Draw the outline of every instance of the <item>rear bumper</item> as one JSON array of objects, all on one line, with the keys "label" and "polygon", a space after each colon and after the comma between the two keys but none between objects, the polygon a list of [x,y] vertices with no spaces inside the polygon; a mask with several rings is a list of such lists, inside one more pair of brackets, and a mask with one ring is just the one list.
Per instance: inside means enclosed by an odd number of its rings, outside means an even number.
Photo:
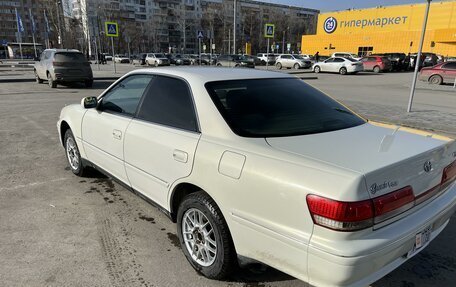
[{"label": "rear bumper", "polygon": [[[311,239],[308,251],[308,266],[309,284],[316,286],[337,286],[364,287],[376,281],[395,269],[418,253],[408,256],[408,252],[414,247],[416,234],[422,231],[428,226],[432,226],[431,242],[447,225],[450,218],[456,209],[456,183],[443,194],[426,205],[410,215],[394,223],[372,232],[373,237],[355,240],[347,240],[343,242],[324,242],[323,244],[337,248],[339,255],[322,249],[320,244],[315,244],[315,238]],[[421,252],[425,246],[418,250]]]}]

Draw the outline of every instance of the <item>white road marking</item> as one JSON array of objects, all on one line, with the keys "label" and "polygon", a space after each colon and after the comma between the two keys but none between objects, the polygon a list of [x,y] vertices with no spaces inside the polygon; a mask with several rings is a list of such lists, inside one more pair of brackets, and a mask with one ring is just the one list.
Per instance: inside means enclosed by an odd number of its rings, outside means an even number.
[{"label": "white road marking", "polygon": [[31,183],[18,185],[11,187],[6,187],[0,188],[0,192],[5,191],[10,191],[19,189],[24,188],[31,187],[44,184],[47,184],[51,182],[56,182],[61,181],[69,179],[65,177],[66,178],[58,178],[46,181],[39,182],[35,182]]}]

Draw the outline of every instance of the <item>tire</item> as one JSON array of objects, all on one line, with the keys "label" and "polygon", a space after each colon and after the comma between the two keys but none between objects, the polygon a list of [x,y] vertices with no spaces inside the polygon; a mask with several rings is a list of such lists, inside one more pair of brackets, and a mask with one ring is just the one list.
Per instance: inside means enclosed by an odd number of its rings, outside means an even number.
[{"label": "tire", "polygon": [[157,61],[155,61],[154,64],[155,67],[158,67],[159,65]]},{"label": "tire", "polygon": [[[178,235],[184,255],[195,270],[208,278],[218,280],[226,278],[234,271],[237,266],[237,260],[233,242],[225,220],[219,208],[210,196],[201,190],[197,192],[187,195],[180,204],[177,217],[177,227]],[[194,225],[191,223],[192,219],[198,222]],[[200,228],[201,224],[205,226],[203,229]],[[189,232],[184,236],[184,231]]]},{"label": "tire", "polygon": [[347,73],[347,69],[345,67],[341,67],[343,68],[340,68],[339,73],[342,75],[346,75]]},{"label": "tire", "polygon": [[88,80],[83,83],[85,83],[85,87],[87,88],[91,88],[93,85],[93,80]]},{"label": "tire", "polygon": [[49,73],[47,73],[48,83],[49,87],[54,88],[58,87],[57,86],[57,83],[53,80],[51,74]]},{"label": "tire", "polygon": [[375,73],[379,73],[381,70],[379,66],[375,66],[373,69],[374,74]]},{"label": "tire", "polygon": [[148,66],[150,66],[149,60],[148,62],[147,60],[145,64]]},{"label": "tire", "polygon": [[216,66],[221,67],[223,65],[221,63],[217,63]]},{"label": "tire", "polygon": [[314,73],[320,73],[321,72],[321,68],[319,66],[315,66],[314,69]]},{"label": "tire", "polygon": [[432,75],[429,79],[429,83],[431,84],[440,85],[443,83],[443,78],[439,75]]},{"label": "tire", "polygon": [[36,70],[34,71],[36,83],[42,84],[43,82],[43,80],[39,78],[38,74],[37,74]]},{"label": "tire", "polygon": [[74,174],[78,176],[82,176],[86,174],[87,173],[87,169],[83,166],[82,161],[82,159],[74,137],[71,130],[67,129],[64,136],[64,144],[66,156],[71,170]]},{"label": "tire", "polygon": [[282,69],[282,64],[281,63],[277,63],[276,66],[278,69]]},{"label": "tire", "polygon": [[297,63],[295,63],[293,67],[295,69],[300,69],[300,65]]}]

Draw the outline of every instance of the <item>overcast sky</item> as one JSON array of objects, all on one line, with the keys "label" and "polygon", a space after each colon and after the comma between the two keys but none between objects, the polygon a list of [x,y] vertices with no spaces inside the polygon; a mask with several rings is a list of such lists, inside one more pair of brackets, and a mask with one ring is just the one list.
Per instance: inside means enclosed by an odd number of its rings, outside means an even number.
[{"label": "overcast sky", "polygon": [[424,0],[366,0],[259,0],[262,2],[268,2],[272,3],[290,5],[309,8],[317,9],[323,12],[333,11],[340,10],[344,10],[350,8],[365,8],[378,6],[380,5],[385,6],[405,4],[418,3],[425,3],[427,2]]}]

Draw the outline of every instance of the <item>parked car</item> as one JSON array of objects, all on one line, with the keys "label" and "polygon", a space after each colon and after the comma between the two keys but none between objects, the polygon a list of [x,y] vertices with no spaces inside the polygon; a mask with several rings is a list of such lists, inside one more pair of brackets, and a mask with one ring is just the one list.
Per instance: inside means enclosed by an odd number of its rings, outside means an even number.
[{"label": "parked car", "polygon": [[164,54],[160,53],[147,53],[145,61],[146,61],[146,65],[150,66],[152,65],[156,67],[161,66],[168,66],[170,65],[170,61],[169,60]]},{"label": "parked car", "polygon": [[256,56],[244,54],[242,56],[246,58],[247,59],[252,59],[256,67],[258,64],[258,66],[262,65],[262,61]]},{"label": "parked car", "polygon": [[93,75],[90,63],[82,53],[77,50],[67,49],[45,49],[42,53],[39,61],[34,64],[34,70],[35,78],[37,83],[43,83],[44,79],[48,81],[48,85],[52,88],[56,88],[59,83],[83,82],[86,87],[92,87],[93,83]]},{"label": "parked car", "polygon": [[391,71],[392,69],[391,61],[386,57],[382,56],[378,56],[372,55],[374,56],[367,56],[362,58],[361,61],[363,65],[365,71],[372,71],[376,73],[388,71]]},{"label": "parked car", "polygon": [[166,57],[169,59],[170,63],[170,64],[179,65],[189,65],[191,64],[191,60],[187,57],[180,54],[166,54]]},{"label": "parked car", "polygon": [[201,64],[204,65],[215,65],[216,63],[216,59],[215,55],[214,57],[209,54],[201,54]]},{"label": "parked car", "polygon": [[276,56],[272,53],[266,54],[268,53],[260,53],[256,55],[260,60],[262,65],[266,65],[267,62],[268,64],[269,65],[274,65],[275,63]]},{"label": "parked car", "polygon": [[339,73],[342,75],[350,74],[351,73],[356,74],[356,73],[364,70],[362,62],[359,61],[352,58],[332,57],[328,59],[321,62],[318,62],[313,65],[312,69],[315,73],[326,72],[334,72]]},{"label": "parked car", "polygon": [[[126,186],[157,206],[177,224],[177,234],[182,251],[192,267],[204,276],[214,279],[223,279],[236,269],[239,257],[242,263],[262,262],[316,286],[368,286],[423,251],[446,227],[456,208],[456,142],[442,137],[435,137],[405,129],[367,121],[300,79],[283,73],[244,69],[234,70],[215,68],[162,68],[137,70],[124,75],[98,97],[86,97],[78,104],[64,106],[60,114],[57,128],[71,171],[81,177],[92,166],[115,178]],[[146,248],[160,248],[159,244]]]},{"label": "parked car", "polygon": [[371,56],[380,56],[387,57],[390,61],[392,66],[392,70],[395,71],[406,71],[410,69],[410,60],[412,58],[408,56],[404,53],[375,53],[375,54]]},{"label": "parked car", "polygon": [[456,76],[456,61],[450,61],[438,64],[432,67],[426,67],[422,68],[419,74],[419,80],[429,82],[429,83],[439,85],[443,83],[454,83]]},{"label": "parked car", "polygon": [[285,54],[281,54],[280,56],[279,54],[276,60],[276,64],[275,64],[278,69],[287,68],[301,69],[302,68],[310,68],[312,65],[310,60],[305,59],[300,55]]},{"label": "parked car", "polygon": [[112,55],[111,55],[107,53],[102,53],[102,54],[104,57],[105,61],[112,61],[113,59]]},{"label": "parked car", "polygon": [[134,55],[132,60],[132,64],[137,65],[146,65],[146,58],[147,54],[146,53],[142,53],[138,55]]},{"label": "parked car", "polygon": [[217,58],[217,62],[216,65],[218,66],[233,67],[242,67],[255,68],[255,65],[253,59],[249,59],[241,55],[221,55]]},{"label": "parked car", "polygon": [[119,63],[130,63],[130,60],[128,56],[121,54],[116,54],[114,57],[114,62]]},{"label": "parked car", "polygon": [[362,58],[358,55],[353,53],[343,52],[336,52],[332,54],[332,57],[337,57],[348,58],[352,58],[356,60],[360,60]]}]

